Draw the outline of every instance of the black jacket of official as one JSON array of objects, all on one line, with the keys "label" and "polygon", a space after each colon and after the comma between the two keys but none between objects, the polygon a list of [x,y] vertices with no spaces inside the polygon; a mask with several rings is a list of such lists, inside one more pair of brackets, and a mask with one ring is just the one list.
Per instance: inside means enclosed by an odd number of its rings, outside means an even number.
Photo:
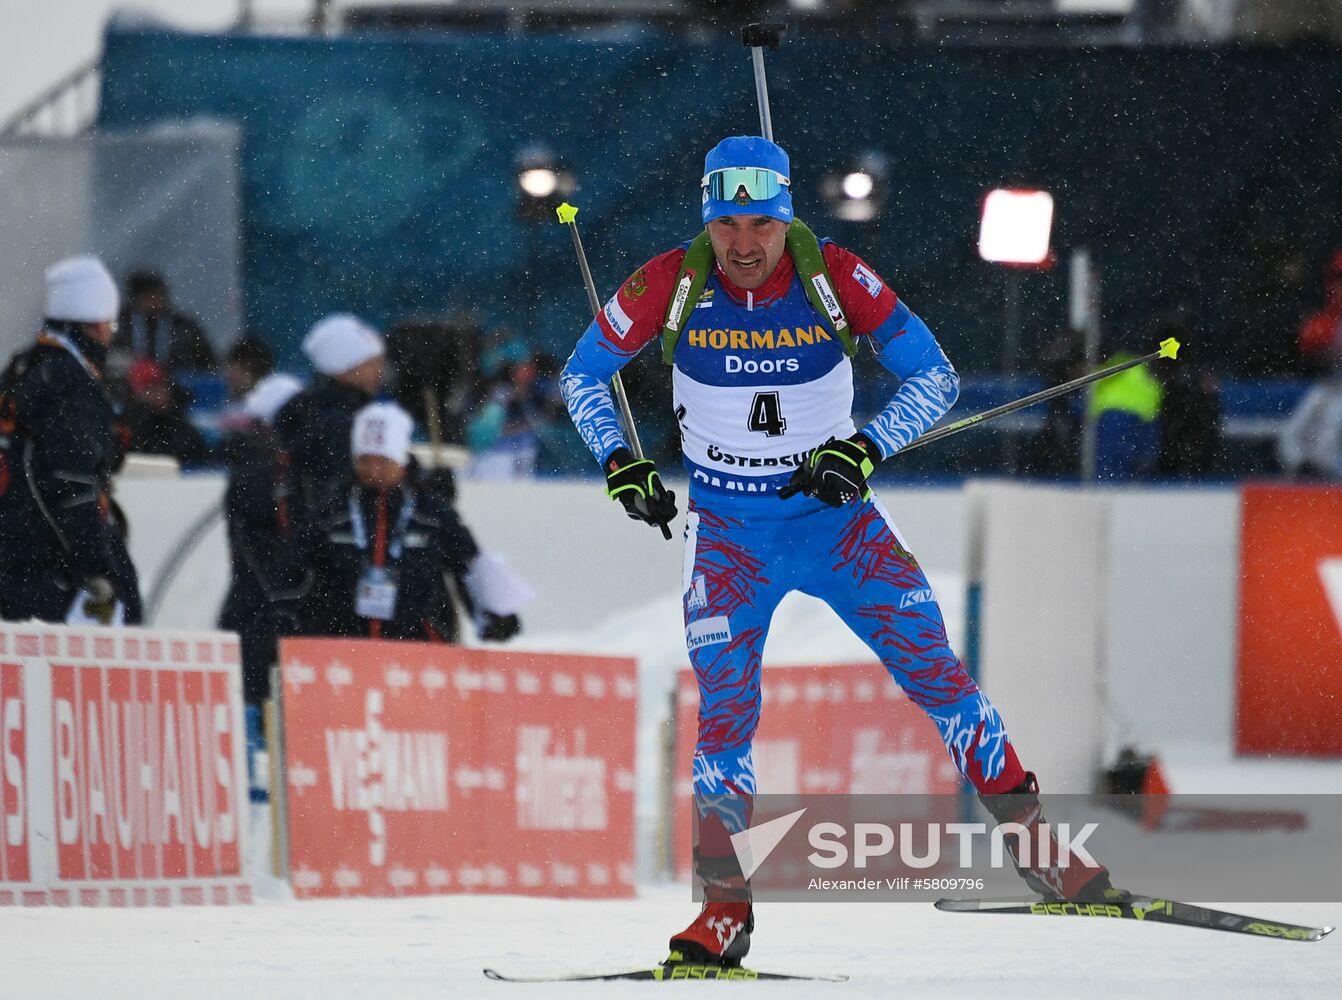
[{"label": "black jacket of official", "polygon": [[99,575],[111,582],[125,606],[126,623],[139,623],[142,613],[137,577],[120,531],[113,521],[109,482],[122,457],[117,442],[113,406],[101,379],[106,349],[83,333],[81,325],[50,323],[35,345],[16,354],[0,378],[0,616],[8,620],[63,621],[83,580]]},{"label": "black jacket of official", "polygon": [[301,520],[307,512],[320,510],[340,491],[348,479],[351,466],[351,433],[356,413],[374,399],[362,390],[320,374],[315,376],[309,388],[297,394],[277,414],[274,427],[288,453],[293,481],[292,503],[295,515]]},{"label": "black jacket of official", "polygon": [[289,458],[273,429],[260,420],[226,438],[221,448],[229,473],[224,502],[231,562],[231,582],[219,618],[219,627],[238,631],[241,640],[244,698],[248,703],[259,704],[269,695],[269,667],[275,662],[277,637],[297,631],[296,606],[307,581],[297,549],[299,538],[290,503]]},{"label": "black jacket of official", "polygon": [[209,445],[200,431],[191,423],[184,404],[178,399],[165,409],[157,409],[133,398],[126,406],[125,421],[130,437],[130,451],[142,454],[165,455],[173,457],[183,466],[200,466],[210,464],[214,458]]},{"label": "black jacket of official", "polygon": [[110,346],[110,352],[124,371],[137,359],[144,358],[157,362],[168,371],[214,371],[219,367],[213,346],[203,329],[190,317],[170,309],[151,315],[124,308],[119,315],[118,328]]},{"label": "black jacket of official", "polygon": [[[329,501],[314,518],[306,542],[306,562],[314,577],[312,588],[300,604],[300,628],[304,635],[454,642],[458,635],[457,616],[447,580],[461,581],[479,551],[475,541],[452,507],[431,494],[408,487],[380,490],[353,485],[347,480],[343,490]],[[358,585],[370,566],[385,570],[395,577],[397,591],[393,616],[385,620],[361,616],[356,609]],[[409,517],[402,516],[408,501],[411,505]]]}]

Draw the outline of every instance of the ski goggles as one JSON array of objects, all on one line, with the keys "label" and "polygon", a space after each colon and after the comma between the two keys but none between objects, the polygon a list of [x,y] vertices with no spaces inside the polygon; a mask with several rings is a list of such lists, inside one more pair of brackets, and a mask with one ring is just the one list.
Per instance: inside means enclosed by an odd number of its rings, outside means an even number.
[{"label": "ski goggles", "polygon": [[771,169],[750,167],[735,167],[714,171],[704,176],[701,183],[710,200],[724,202],[733,202],[739,205],[744,205],[750,202],[770,201],[788,188],[790,182],[788,178]]}]

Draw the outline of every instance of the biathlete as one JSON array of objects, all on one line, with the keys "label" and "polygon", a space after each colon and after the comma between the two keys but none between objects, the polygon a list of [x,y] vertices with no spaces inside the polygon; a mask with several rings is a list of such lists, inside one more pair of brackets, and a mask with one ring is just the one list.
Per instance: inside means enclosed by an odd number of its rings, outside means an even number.
[{"label": "biathlete", "polygon": [[[730,137],[707,153],[701,185],[703,233],[637,268],[581,336],[562,373],[562,389],[572,420],[607,476],[607,491],[633,518],[661,526],[676,516],[675,494],[665,488],[652,461],[633,457],[606,384],[643,348],[656,340],[671,374],[689,489],[682,588],[686,643],[701,697],[692,778],[700,828],[693,861],[705,895],[701,912],[670,944],[685,961],[737,964],[748,950],[754,918],[749,888],[728,839],[746,826],[756,785],[751,750],[760,712],[761,658],[772,613],[786,593],[797,590],[825,601],[867,643],[906,695],[932,718],[956,766],[997,820],[1035,827],[1042,822],[1036,778],[1021,765],[1001,717],[950,648],[934,591],[888,513],[867,485],[874,467],[926,432],[957,401],[958,375],[928,327],[866,262],[850,251],[815,235],[793,215],[788,155],[761,137]],[[1065,868],[1018,865],[1030,888],[1049,898],[1102,898],[1112,891],[1106,869],[1073,864]],[[864,343],[900,383],[882,412],[859,429],[853,424],[853,356]]]}]

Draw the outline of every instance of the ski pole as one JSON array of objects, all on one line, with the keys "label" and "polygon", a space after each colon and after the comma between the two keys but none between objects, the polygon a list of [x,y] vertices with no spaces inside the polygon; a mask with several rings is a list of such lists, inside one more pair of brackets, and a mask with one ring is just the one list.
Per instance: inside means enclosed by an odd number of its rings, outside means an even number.
[{"label": "ski pole", "polygon": [[[576,223],[578,208],[564,202],[556,210],[560,222],[568,226],[582,275],[590,306],[594,316],[599,315],[601,307]],[[636,459],[642,460],[645,456],[637,432],[621,377],[618,372],[611,377],[611,386],[627,436]],[[670,540],[672,535],[669,525],[664,522],[659,525],[665,539]]]},{"label": "ski pole", "polygon": [[1168,338],[1160,343],[1159,349],[1139,357],[1125,361],[979,413],[927,432],[900,450],[900,454],[946,438],[1018,410],[1065,394],[1082,387],[1159,358],[1176,359],[1180,344],[1176,338]]},{"label": "ski pole", "polygon": [[773,133],[768,94],[763,51],[765,47],[775,50],[780,46],[782,32],[787,28],[783,23],[750,23],[742,29],[742,43],[751,49],[762,136],[772,142]]}]

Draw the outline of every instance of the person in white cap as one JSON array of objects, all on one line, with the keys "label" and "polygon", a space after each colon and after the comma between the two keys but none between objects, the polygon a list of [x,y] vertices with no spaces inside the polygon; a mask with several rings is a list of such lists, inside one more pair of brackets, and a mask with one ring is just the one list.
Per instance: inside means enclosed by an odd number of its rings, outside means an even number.
[{"label": "person in white cap", "polygon": [[301,347],[317,373],[308,388],[285,405],[275,418],[274,427],[289,453],[294,486],[293,502],[298,514],[320,506],[348,475],[350,463],[350,432],[355,413],[374,399],[382,383],[385,366],[383,337],[360,319],[346,312],[327,316],[312,327]]},{"label": "person in white cap", "polygon": [[[516,613],[531,594],[521,581],[499,601],[499,589],[487,593],[480,585],[481,574],[497,579],[489,557],[482,557],[479,547],[452,507],[431,494],[414,488],[409,447],[414,424],[408,413],[393,403],[376,403],[359,410],[351,431],[352,475],[345,490],[324,507],[314,519],[309,560],[313,586],[300,605],[300,628],[308,635],[453,642],[459,634],[454,604],[445,582],[451,576],[474,610],[481,639],[504,640],[521,629]],[[482,607],[475,595],[496,599]]]},{"label": "person in white cap", "polygon": [[0,616],[7,620],[138,623],[142,612],[137,577],[121,532],[112,519],[111,476],[121,459],[114,428],[115,413],[101,376],[107,347],[115,331],[119,299],[115,283],[102,261],[89,255],[62,260],[46,270],[46,318],[35,344],[14,355],[0,379]]},{"label": "person in white cap", "polygon": [[218,619],[221,628],[237,631],[240,638],[244,698],[249,710],[259,709],[270,695],[270,670],[276,659],[277,637],[295,632],[295,606],[306,579],[296,550],[297,536],[290,508],[289,457],[272,426],[277,412],[304,387],[294,376],[276,373],[263,377],[243,399],[240,408],[249,421],[225,439],[221,447],[229,472],[224,502],[232,572],[230,586]]}]

